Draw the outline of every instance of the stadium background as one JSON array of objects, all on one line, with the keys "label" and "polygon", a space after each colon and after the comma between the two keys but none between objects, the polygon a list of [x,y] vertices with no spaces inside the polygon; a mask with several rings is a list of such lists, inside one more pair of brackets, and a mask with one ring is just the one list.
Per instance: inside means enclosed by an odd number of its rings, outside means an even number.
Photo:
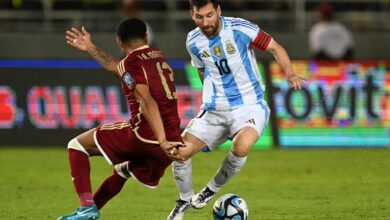
[{"label": "stadium background", "polygon": [[[390,215],[388,192],[389,179],[390,111],[390,2],[383,0],[339,0],[331,1],[336,10],[336,18],[348,26],[355,40],[355,61],[312,61],[307,42],[308,29],[316,20],[315,11],[320,1],[314,0],[290,0],[280,1],[264,0],[230,1],[222,1],[223,15],[247,18],[256,23],[273,36],[285,47],[293,61],[295,71],[308,79],[307,85],[303,91],[294,91],[288,89],[280,69],[269,54],[258,52],[259,67],[264,74],[263,78],[267,86],[267,99],[273,114],[264,135],[255,148],[271,150],[251,152],[262,160],[249,162],[241,175],[227,185],[226,189],[243,195],[257,219],[387,219]],[[86,55],[67,46],[65,42],[65,30],[70,27],[84,25],[91,33],[97,45],[118,57],[123,55],[115,43],[115,30],[117,23],[129,13],[146,19],[153,30],[153,43],[164,52],[175,72],[175,81],[178,87],[179,107],[183,127],[196,115],[200,105],[201,86],[194,69],[190,65],[185,46],[186,33],[194,27],[185,0],[142,1],[136,10],[120,1],[100,0],[81,1],[77,0],[0,0],[0,169],[5,175],[0,181],[2,188],[0,196],[1,212],[0,219],[42,219],[53,218],[60,214],[59,204],[54,202],[37,211],[30,205],[27,213],[17,215],[19,206],[27,201],[19,192],[43,195],[39,188],[53,186],[53,193],[69,197],[63,211],[68,211],[76,204],[68,176],[65,146],[68,140],[77,134],[98,124],[127,119],[128,112],[116,78],[106,72]],[[216,170],[225,152],[216,152],[215,156],[206,154],[195,157],[195,161],[203,161],[210,157],[220,158],[215,163],[194,165],[194,184],[197,190],[205,184],[212,174],[198,172],[202,169]],[[168,170],[160,188],[168,186],[173,189],[161,192],[168,197],[158,214],[139,218],[133,215],[133,219],[159,219],[166,214],[177,194]],[[52,181],[44,182],[35,179],[37,175],[26,174],[23,164],[32,166],[52,176]],[[96,159],[95,186],[107,173],[104,161]],[[135,210],[131,209],[125,213],[108,211],[108,219],[119,219],[130,216],[135,212],[144,212],[145,206]],[[305,209],[307,197],[299,196],[300,189],[309,196],[318,197],[312,210]],[[25,180],[14,173],[21,173],[32,178],[33,191],[23,190]],[[347,200],[344,194],[348,190],[361,192],[361,197],[352,197]],[[247,181],[259,184],[240,191],[240,185]],[[260,191],[270,202],[260,201],[252,191]],[[209,219],[207,212],[190,216],[194,219]],[[120,201],[127,199],[123,196],[113,202],[112,208],[122,207]],[[258,170],[264,170],[255,181],[248,178]],[[293,197],[299,211],[286,203]],[[62,179],[68,187],[62,186],[58,189],[58,179]],[[15,201],[6,203],[6,198],[18,196]],[[272,190],[280,191],[279,197],[272,194]],[[302,177],[308,182],[293,182]],[[315,173],[316,182],[312,182],[311,173]],[[335,209],[334,214],[328,214],[327,209]],[[135,188],[136,192],[143,194],[143,189]],[[359,201],[365,205],[357,205],[351,200]],[[316,186],[328,183],[329,188]],[[123,192],[131,195],[133,188]],[[151,208],[155,202],[147,199]],[[328,182],[335,177],[339,182]],[[221,147],[230,148],[229,142]],[[323,193],[328,193],[328,197],[323,199]],[[293,148],[297,151],[283,151]],[[320,150],[314,152],[305,148]],[[334,196],[341,193],[342,198]]]}]

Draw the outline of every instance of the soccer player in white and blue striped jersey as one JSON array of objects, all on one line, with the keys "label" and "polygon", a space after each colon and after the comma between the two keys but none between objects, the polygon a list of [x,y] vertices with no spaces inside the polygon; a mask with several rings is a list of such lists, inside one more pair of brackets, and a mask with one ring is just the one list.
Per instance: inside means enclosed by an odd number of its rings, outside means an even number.
[{"label": "soccer player in white and blue striped jersey", "polygon": [[[270,111],[264,99],[264,86],[257,65],[254,49],[270,52],[285,72],[288,84],[295,89],[300,89],[304,83],[304,79],[294,73],[290,60],[285,50],[274,39],[255,24],[243,19],[221,16],[221,9],[216,0],[190,0],[191,14],[193,20],[198,27],[188,34],[186,43],[187,49],[191,57],[193,66],[197,68],[200,77],[203,83],[203,104],[200,114],[190,122],[182,136],[187,146],[171,153],[182,155],[184,163],[173,162],[173,171],[180,193],[180,198],[168,217],[168,220],[176,220],[183,219],[184,212],[191,206],[198,209],[203,208],[228,180],[238,173],[245,163],[249,151],[261,135],[268,122]],[[198,193],[194,195],[192,184],[192,171],[191,156],[205,148],[211,151],[229,138],[233,139],[233,144],[231,150],[222,163],[217,173],[206,186]]]},{"label": "soccer player in white and blue striped jersey", "polygon": [[253,49],[249,48],[253,42],[260,42],[256,45],[252,46],[257,46],[263,50],[268,46],[272,39],[257,26],[243,19],[227,17],[220,17],[220,21],[221,29],[218,35],[211,35],[209,38],[206,31],[210,29],[204,29],[197,28],[188,34],[186,45],[189,53],[192,59],[192,65],[200,70],[204,85],[203,96],[203,110],[228,110],[262,103],[263,98],[264,86],[261,79]]}]

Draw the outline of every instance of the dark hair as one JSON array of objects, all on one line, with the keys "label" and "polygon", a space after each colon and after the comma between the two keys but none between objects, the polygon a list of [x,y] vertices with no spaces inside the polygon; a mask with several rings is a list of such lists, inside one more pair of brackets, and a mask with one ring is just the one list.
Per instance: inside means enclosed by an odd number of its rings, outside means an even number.
[{"label": "dark hair", "polygon": [[190,8],[192,11],[193,7],[196,7],[198,9],[206,5],[211,2],[213,4],[214,8],[218,8],[216,7],[220,4],[216,1],[218,0],[189,0]]},{"label": "dark hair", "polygon": [[322,18],[323,19],[328,21],[333,19],[333,8],[331,4],[327,3],[322,3],[320,4],[318,9]]},{"label": "dark hair", "polygon": [[119,25],[117,29],[117,35],[120,40],[124,42],[127,42],[131,40],[138,39],[144,39],[146,35],[146,26],[145,22],[139,19],[135,18],[130,18],[123,20]]}]

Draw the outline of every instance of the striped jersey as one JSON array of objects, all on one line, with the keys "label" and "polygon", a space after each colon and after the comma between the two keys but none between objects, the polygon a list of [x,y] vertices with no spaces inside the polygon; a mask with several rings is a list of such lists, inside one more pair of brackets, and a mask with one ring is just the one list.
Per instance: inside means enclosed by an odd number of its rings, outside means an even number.
[{"label": "striped jersey", "polygon": [[264,87],[258,67],[253,47],[265,50],[272,39],[269,35],[264,32],[255,24],[241,18],[221,17],[221,31],[215,36],[209,39],[198,27],[190,32],[187,37],[186,46],[191,58],[192,65],[197,68],[204,68],[203,95],[203,104],[202,108],[206,110],[228,110],[250,105],[261,103],[263,99]]}]

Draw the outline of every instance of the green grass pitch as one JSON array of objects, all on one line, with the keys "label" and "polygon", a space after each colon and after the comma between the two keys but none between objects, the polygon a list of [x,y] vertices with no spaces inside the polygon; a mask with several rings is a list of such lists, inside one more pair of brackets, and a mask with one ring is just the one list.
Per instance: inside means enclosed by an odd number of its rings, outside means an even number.
[{"label": "green grass pitch", "polygon": [[[243,170],[226,185],[216,197],[229,193],[237,193],[245,199],[249,207],[249,220],[274,219],[344,219],[390,219],[390,149],[343,149],[329,150],[278,150],[252,151]],[[21,148],[1,147],[0,152],[0,219],[26,219],[30,220],[55,219],[60,215],[73,211],[79,205],[71,181],[65,148]],[[169,167],[157,190],[150,190],[132,180],[128,181],[121,193],[108,204],[101,212],[101,219],[114,220],[128,219],[143,220],[161,220],[166,218],[179,195]],[[202,188],[214,174],[227,151],[218,151],[210,153],[200,153],[193,158],[194,187],[196,191]],[[92,172],[91,177],[94,190],[106,178],[112,171],[103,158],[92,158],[91,163]],[[210,205],[201,210],[190,210],[185,217],[186,220],[205,220],[212,219],[212,209],[213,199]]]}]

